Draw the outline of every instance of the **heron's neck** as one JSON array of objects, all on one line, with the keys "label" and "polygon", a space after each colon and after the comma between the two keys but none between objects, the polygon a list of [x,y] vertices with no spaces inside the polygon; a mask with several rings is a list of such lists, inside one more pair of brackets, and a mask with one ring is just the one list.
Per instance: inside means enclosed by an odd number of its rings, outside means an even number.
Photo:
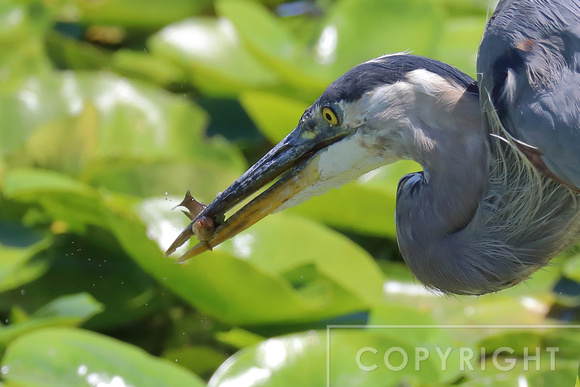
[{"label": "heron's neck", "polygon": [[406,221],[414,226],[415,232],[433,237],[439,237],[456,232],[467,226],[473,217],[484,194],[487,183],[487,147],[482,126],[477,96],[465,94],[453,104],[443,104],[435,98],[431,101],[422,101],[426,109],[421,109],[413,124],[414,142],[412,158],[423,166],[424,172],[420,180],[418,176],[402,182],[396,211],[405,211],[409,219]]}]

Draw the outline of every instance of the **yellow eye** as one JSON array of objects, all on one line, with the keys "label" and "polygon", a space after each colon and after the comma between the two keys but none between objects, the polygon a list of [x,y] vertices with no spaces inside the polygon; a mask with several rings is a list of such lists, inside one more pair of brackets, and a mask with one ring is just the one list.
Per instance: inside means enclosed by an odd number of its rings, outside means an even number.
[{"label": "yellow eye", "polygon": [[337,116],[333,109],[327,106],[324,106],[322,110],[322,114],[325,120],[331,125],[338,125],[339,121]]}]

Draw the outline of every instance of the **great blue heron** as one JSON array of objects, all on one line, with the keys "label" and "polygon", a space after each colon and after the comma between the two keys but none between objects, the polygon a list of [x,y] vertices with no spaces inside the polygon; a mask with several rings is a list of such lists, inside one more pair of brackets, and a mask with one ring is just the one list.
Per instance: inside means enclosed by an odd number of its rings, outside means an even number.
[{"label": "great blue heron", "polygon": [[[580,186],[580,1],[502,0],[487,25],[479,51],[477,65],[479,83],[451,66],[431,59],[405,54],[386,55],[358,65],[339,78],[307,109],[294,130],[201,212],[190,214],[192,221],[168,250],[168,255],[195,233],[200,242],[179,260],[185,260],[232,237],[272,212],[292,206],[356,178],[380,166],[402,159],[412,159],[422,165],[424,171],[403,176],[398,186],[396,212],[397,239],[403,256],[416,277],[426,286],[457,294],[480,294],[501,290],[525,279],[575,240],[580,232],[579,204]],[[222,214],[279,176],[277,182],[224,222]]]}]

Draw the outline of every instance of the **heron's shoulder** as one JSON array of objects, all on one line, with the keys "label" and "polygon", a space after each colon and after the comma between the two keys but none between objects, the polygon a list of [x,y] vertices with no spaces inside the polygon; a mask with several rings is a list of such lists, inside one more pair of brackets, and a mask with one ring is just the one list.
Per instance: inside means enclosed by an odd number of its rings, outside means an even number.
[{"label": "heron's shoulder", "polygon": [[574,26],[580,19],[580,1],[576,0],[553,0],[549,1],[541,0],[501,0],[497,6],[486,27],[485,34],[496,32],[508,37],[521,33],[534,34],[539,38],[548,31],[561,30],[569,26]]},{"label": "heron's shoulder", "polygon": [[503,127],[515,138],[537,149],[546,168],[561,181],[576,187],[580,187],[580,69],[580,1],[566,1],[558,0],[549,2],[506,0],[501,2],[489,23],[478,56],[478,72],[480,76],[480,88],[485,102],[489,97]]}]

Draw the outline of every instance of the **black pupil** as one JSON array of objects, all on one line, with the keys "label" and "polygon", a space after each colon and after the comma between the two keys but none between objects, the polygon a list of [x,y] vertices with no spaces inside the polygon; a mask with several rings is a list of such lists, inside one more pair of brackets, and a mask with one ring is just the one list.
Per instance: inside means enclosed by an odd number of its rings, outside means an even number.
[{"label": "black pupil", "polygon": [[331,121],[332,119],[332,115],[331,117],[330,113],[326,113],[326,116],[327,120]]}]

